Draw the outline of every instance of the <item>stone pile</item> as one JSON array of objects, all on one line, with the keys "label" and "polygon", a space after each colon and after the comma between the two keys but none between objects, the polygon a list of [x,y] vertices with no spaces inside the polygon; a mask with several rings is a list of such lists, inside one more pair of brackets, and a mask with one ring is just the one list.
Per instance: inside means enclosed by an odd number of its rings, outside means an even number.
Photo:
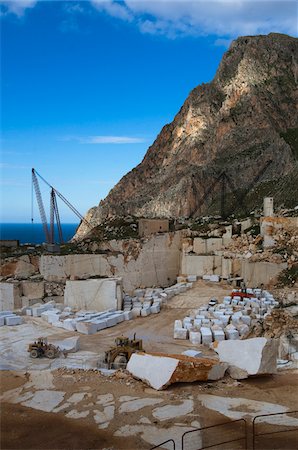
[{"label": "stone pile", "polygon": [[[207,305],[203,306],[196,310],[192,316],[187,316],[182,320],[176,320],[174,324],[174,339],[189,339],[192,344],[202,344],[208,346],[216,341],[233,340],[246,337],[257,322],[267,317],[271,312],[273,308],[279,304],[269,292],[258,289],[247,289],[247,294],[253,295],[253,297],[229,296],[224,297],[223,302],[212,306]],[[234,290],[234,294],[237,294],[237,290]]]},{"label": "stone pile", "polygon": [[10,326],[21,325],[23,322],[22,317],[10,311],[1,311],[0,314],[0,326],[4,326],[5,325]]},{"label": "stone pile", "polygon": [[62,328],[69,331],[77,331],[83,334],[93,334],[100,330],[114,326],[125,320],[131,320],[133,317],[132,311],[110,310],[102,312],[94,311],[79,311],[77,312],[73,311],[71,307],[65,307],[52,301],[42,305],[38,304],[31,307],[23,308],[23,313],[30,316],[36,317],[40,317],[50,324],[56,327]]},{"label": "stone pile", "polygon": [[168,300],[174,296],[184,292],[193,287],[193,283],[197,278],[194,274],[187,277],[178,277],[176,284],[166,288],[157,288],[135,289],[134,296],[124,295],[123,308],[125,312],[132,312],[134,318],[141,316],[145,317],[151,314],[155,314],[159,313],[163,305],[166,305]]}]

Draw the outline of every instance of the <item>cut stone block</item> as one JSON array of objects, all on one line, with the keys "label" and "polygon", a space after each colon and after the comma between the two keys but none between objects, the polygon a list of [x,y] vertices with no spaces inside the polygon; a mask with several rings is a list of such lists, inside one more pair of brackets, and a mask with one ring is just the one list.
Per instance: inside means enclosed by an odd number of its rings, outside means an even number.
[{"label": "cut stone block", "polygon": [[182,355],[193,357],[202,357],[203,353],[201,351],[191,350],[187,350],[183,352],[182,351]]},{"label": "cut stone block", "polygon": [[215,350],[218,353],[220,361],[225,362],[246,371],[248,375],[267,374],[271,374],[276,373],[277,367],[277,360],[278,346],[277,341],[261,337],[259,338],[254,338],[245,340],[231,341],[226,341],[220,342]]},{"label": "cut stone block", "polygon": [[6,316],[4,317],[5,323],[8,326],[12,326],[21,325],[23,321],[21,316],[11,315],[13,316]]},{"label": "cut stone block", "polygon": [[239,339],[239,334],[237,329],[225,329],[225,331],[226,339],[231,340],[235,340]]},{"label": "cut stone block", "polygon": [[150,311],[152,314],[156,314],[160,312],[160,308],[159,304],[154,304],[150,307]]},{"label": "cut stone block", "polygon": [[183,320],[183,325],[185,328],[186,324],[191,323],[192,323],[192,319],[189,317],[185,317]]},{"label": "cut stone block", "polygon": [[196,331],[190,331],[189,334],[189,339],[192,344],[195,344],[200,345],[201,343],[201,333]]},{"label": "cut stone block", "polygon": [[85,322],[81,321],[83,322],[77,322],[76,327],[77,327],[77,331],[80,333],[88,335],[93,334],[97,332],[97,326],[95,323],[89,322]]},{"label": "cut stone block", "polygon": [[183,328],[182,321],[180,320],[175,320],[174,327],[175,328]]},{"label": "cut stone block", "polygon": [[187,280],[189,282],[196,282],[197,280],[197,276],[195,275],[188,275]]},{"label": "cut stone block", "polygon": [[202,322],[202,326],[207,327],[209,327],[211,322],[210,321],[209,319],[203,319]]},{"label": "cut stone block", "polygon": [[0,316],[0,326],[4,326],[5,322],[5,318]]},{"label": "cut stone block", "polygon": [[200,328],[202,324],[202,320],[200,319],[194,319],[194,327]]},{"label": "cut stone block", "polygon": [[142,317],[146,317],[150,315],[151,313],[150,308],[142,308],[141,311],[141,315]]},{"label": "cut stone block", "polygon": [[175,328],[174,331],[174,339],[178,339],[185,340],[188,338],[188,330],[184,328]]},{"label": "cut stone block", "polygon": [[240,336],[244,336],[248,334],[249,332],[249,326],[245,324],[241,324],[237,326],[237,330],[238,330]]},{"label": "cut stone block", "polygon": [[22,305],[21,300],[21,291],[18,282],[0,282],[0,309],[5,310],[10,310],[21,308]]},{"label": "cut stone block", "polygon": [[215,329],[217,330],[212,330],[213,337],[214,341],[218,341],[218,342],[226,340],[225,339],[225,334],[223,330],[221,330]]},{"label": "cut stone block", "polygon": [[222,323],[224,327],[228,325],[230,317],[225,315],[221,315],[223,316],[219,316],[218,321],[219,319]]},{"label": "cut stone block", "polygon": [[132,320],[133,318],[133,314],[131,310],[129,311],[124,311],[124,320]]},{"label": "cut stone block", "polygon": [[112,327],[118,324],[118,320],[116,316],[110,316],[112,317],[107,317],[106,319],[106,323],[107,327]]},{"label": "cut stone block", "polygon": [[143,289],[137,289],[134,291],[134,295],[139,298],[144,296],[145,294],[145,290]]},{"label": "cut stone block", "polygon": [[207,345],[208,345],[212,343],[212,333],[210,328],[205,327],[201,327],[202,344]]},{"label": "cut stone block", "polygon": [[186,322],[184,328],[189,331],[193,329],[194,328],[192,322]]},{"label": "cut stone block", "polygon": [[224,325],[222,321],[218,319],[213,319],[212,322],[213,324],[211,328],[213,328],[215,326],[218,328],[216,329],[220,328],[223,329],[224,327]]},{"label": "cut stone block", "polygon": [[64,300],[65,304],[74,308],[91,309],[91,308],[97,311],[102,311],[113,308],[118,310],[122,305],[122,278],[106,278],[102,279],[74,280],[76,281],[68,280],[67,279],[64,294]]},{"label": "cut stone block", "polygon": [[183,355],[159,355],[144,353],[134,353],[131,357],[126,368],[133,376],[141,380],[156,390],[164,389],[172,383],[181,382],[189,382],[215,380],[222,378],[227,368],[227,364],[222,364],[217,362],[212,359],[204,358],[196,358]]},{"label": "cut stone block", "polygon": [[63,322],[63,328],[69,331],[76,331],[77,329],[77,324],[76,320],[72,319],[65,319]]},{"label": "cut stone block", "polygon": [[117,323],[120,323],[124,321],[125,320],[124,315],[124,314],[121,310],[121,312],[116,314],[113,316],[111,317],[115,317],[117,319]]},{"label": "cut stone block", "polygon": [[218,275],[211,275],[210,277],[210,281],[213,282],[219,282],[220,278]]},{"label": "cut stone block", "polygon": [[0,317],[10,316],[14,314],[13,313],[12,311],[1,311],[0,313]]},{"label": "cut stone block", "polygon": [[141,313],[142,308],[138,308],[134,307],[131,311],[134,318],[139,317]]}]

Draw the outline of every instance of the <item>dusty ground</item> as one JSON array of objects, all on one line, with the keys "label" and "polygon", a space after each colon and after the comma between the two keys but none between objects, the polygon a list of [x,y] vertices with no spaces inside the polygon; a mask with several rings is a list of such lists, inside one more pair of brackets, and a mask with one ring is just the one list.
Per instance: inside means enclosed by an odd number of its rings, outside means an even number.
[{"label": "dusty ground", "polygon": [[[287,414],[288,411],[297,410],[298,384],[297,370],[282,372],[270,377],[251,378],[240,383],[228,378],[212,383],[177,384],[164,391],[157,392],[122,372],[109,377],[104,376],[96,371],[54,368],[48,360],[32,361],[25,352],[27,344],[31,339],[39,336],[41,332],[54,338],[69,337],[76,334],[51,327],[46,327],[41,319],[28,319],[26,325],[1,329],[1,354],[2,366],[18,370],[2,370],[1,375],[1,449],[47,449],[51,450],[88,449],[147,449],[170,438],[176,439],[176,448],[181,449],[181,436],[186,431],[223,422],[245,418],[250,428],[252,418],[259,414],[287,412],[282,416],[267,418],[266,423],[258,426],[258,432],[278,431],[296,426],[296,431],[272,435],[258,441],[255,449],[297,449],[298,414]],[[173,340],[173,323],[175,319],[182,319],[191,309],[207,302],[211,296],[221,297],[231,290],[226,286],[213,286],[200,282],[190,291],[171,300],[167,309],[162,310],[161,314],[122,323],[115,327],[90,336],[81,336],[81,352],[76,353],[77,358],[95,361],[100,353],[110,347],[116,335],[132,335],[135,331],[144,341],[144,348],[149,351],[163,351],[179,353],[185,349],[195,347],[186,342]],[[197,449],[215,443],[215,439],[226,440],[243,436],[242,422],[238,422],[226,428],[217,428],[207,432],[195,432],[186,436],[185,450]],[[244,441],[239,441],[219,448],[232,449],[245,449]],[[69,357],[65,360],[59,359],[59,363],[72,365],[75,360]],[[170,443],[162,448],[173,448]],[[252,443],[249,437],[249,448]]]}]

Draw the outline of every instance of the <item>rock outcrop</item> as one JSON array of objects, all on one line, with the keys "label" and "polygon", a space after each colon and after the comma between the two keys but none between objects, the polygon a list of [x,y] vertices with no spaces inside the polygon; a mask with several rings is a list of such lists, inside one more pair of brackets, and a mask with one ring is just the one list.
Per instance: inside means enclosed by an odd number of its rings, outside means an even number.
[{"label": "rock outcrop", "polygon": [[[234,41],[224,56],[212,82],[198,86],[193,90],[172,122],[163,128],[139,165],[122,178],[99,205],[89,210],[86,217],[92,225],[96,226],[111,217],[130,214],[139,217],[175,217],[200,215],[207,212],[218,212],[220,208],[221,183],[215,182],[224,170],[233,185],[225,183],[230,212],[236,208],[235,192],[241,197],[245,196],[247,207],[259,206],[255,202],[269,194],[275,195],[275,204],[284,203],[291,205],[298,199],[298,152],[297,145],[298,117],[297,112],[298,40],[289,36],[272,33],[266,36],[241,37]],[[77,237],[83,237],[88,231],[83,224],[78,231]],[[214,189],[204,198],[209,188],[214,185]]]}]

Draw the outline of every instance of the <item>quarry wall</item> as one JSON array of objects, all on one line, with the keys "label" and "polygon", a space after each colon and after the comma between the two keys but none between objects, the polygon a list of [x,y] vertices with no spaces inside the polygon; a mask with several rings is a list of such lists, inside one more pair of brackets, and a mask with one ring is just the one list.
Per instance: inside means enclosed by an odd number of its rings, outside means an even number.
[{"label": "quarry wall", "polygon": [[80,279],[89,278],[93,276],[110,277],[123,277],[123,289],[129,293],[139,286],[159,286],[164,287],[174,283],[180,270],[181,238],[180,233],[173,233],[159,234],[151,237],[139,243],[132,254],[128,254],[125,241],[115,241],[113,247],[114,254],[86,254],[52,255],[42,255],[40,261],[40,272],[44,279],[48,281],[59,282],[64,282],[68,279]]}]

